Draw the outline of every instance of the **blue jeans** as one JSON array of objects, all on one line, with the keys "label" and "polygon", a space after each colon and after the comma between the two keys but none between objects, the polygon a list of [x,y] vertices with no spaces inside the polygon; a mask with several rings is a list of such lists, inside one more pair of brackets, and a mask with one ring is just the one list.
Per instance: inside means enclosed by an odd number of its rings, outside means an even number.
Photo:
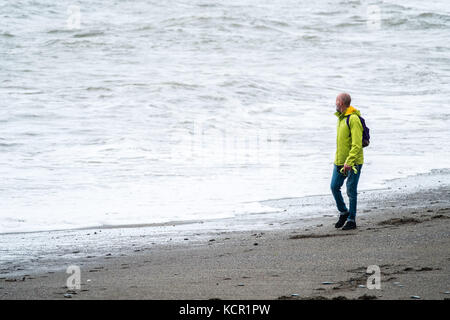
[{"label": "blue jeans", "polygon": [[[338,166],[334,164],[333,174],[330,187],[336,203],[338,211],[342,214],[349,213],[348,221],[355,221],[356,217],[357,201],[357,187],[361,171],[362,164],[355,166],[357,170],[356,175],[352,170],[348,171],[346,176],[345,176],[339,172],[343,166]],[[346,178],[348,178],[346,185],[347,189],[347,193],[349,200],[350,209],[348,210],[343,199],[342,194],[340,190]]]}]

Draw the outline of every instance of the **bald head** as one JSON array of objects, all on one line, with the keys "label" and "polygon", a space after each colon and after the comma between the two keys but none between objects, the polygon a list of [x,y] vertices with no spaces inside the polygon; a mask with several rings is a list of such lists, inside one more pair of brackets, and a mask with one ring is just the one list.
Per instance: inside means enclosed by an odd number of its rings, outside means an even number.
[{"label": "bald head", "polygon": [[336,109],[337,111],[342,113],[343,112],[350,106],[351,100],[351,96],[347,93],[341,93],[337,96],[336,101]]}]

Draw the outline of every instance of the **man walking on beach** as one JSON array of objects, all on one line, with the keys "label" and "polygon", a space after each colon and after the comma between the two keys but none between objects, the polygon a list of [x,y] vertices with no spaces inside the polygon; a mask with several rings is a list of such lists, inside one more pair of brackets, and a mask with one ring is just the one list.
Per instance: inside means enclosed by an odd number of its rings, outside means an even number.
[{"label": "man walking on beach", "polygon": [[[356,229],[357,188],[359,179],[364,158],[363,153],[362,139],[363,135],[363,127],[360,118],[360,112],[350,105],[351,101],[350,95],[346,93],[340,93],[336,99],[336,111],[335,115],[338,117],[337,128],[337,147],[331,183],[331,190],[336,202],[337,208],[340,213],[338,222],[334,226],[339,229],[343,226],[342,230]],[[347,194],[349,198],[349,210],[346,206],[340,189],[347,177]]]}]

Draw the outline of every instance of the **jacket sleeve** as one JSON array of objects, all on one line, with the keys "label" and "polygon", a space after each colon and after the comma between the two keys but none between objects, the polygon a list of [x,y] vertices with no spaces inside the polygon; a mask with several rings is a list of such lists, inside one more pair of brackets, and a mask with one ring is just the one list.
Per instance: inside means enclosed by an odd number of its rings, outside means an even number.
[{"label": "jacket sleeve", "polygon": [[350,116],[349,121],[352,142],[350,151],[345,163],[351,166],[354,166],[357,158],[357,156],[362,148],[362,140],[363,128],[360,120],[358,116]]}]

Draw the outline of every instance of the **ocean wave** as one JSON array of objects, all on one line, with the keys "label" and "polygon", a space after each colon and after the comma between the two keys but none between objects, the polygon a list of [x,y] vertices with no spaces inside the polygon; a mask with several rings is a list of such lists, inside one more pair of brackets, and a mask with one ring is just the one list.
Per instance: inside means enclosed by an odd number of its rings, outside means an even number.
[{"label": "ocean wave", "polygon": [[329,10],[331,11],[322,11],[316,12],[313,14],[320,16],[327,16],[340,15],[344,12],[341,10],[333,10],[335,11]]},{"label": "ocean wave", "polygon": [[175,81],[169,81],[167,82],[162,82],[157,84],[157,85],[168,86],[174,88],[181,87],[179,88],[193,89],[200,88],[201,86],[196,84],[192,84],[179,82]]},{"label": "ocean wave", "polygon": [[1,31],[0,36],[7,38],[11,38],[15,37],[14,35],[9,32],[2,32]]},{"label": "ocean wave", "polygon": [[102,48],[106,50],[110,44],[106,42],[100,41],[101,42],[91,40],[89,39],[79,38],[81,39],[67,40],[63,40],[55,42],[55,43],[59,43],[63,46],[70,47],[78,47],[89,48],[93,47],[98,48]]},{"label": "ocean wave", "polygon": [[46,32],[48,34],[72,34],[76,31],[74,30],[73,30],[66,28],[62,28],[60,29],[51,29]]},{"label": "ocean wave", "polygon": [[0,142],[0,148],[10,148],[20,146],[24,144],[18,143],[4,143]]},{"label": "ocean wave", "polygon": [[86,90],[89,91],[111,91],[111,89],[106,87],[87,87]]},{"label": "ocean wave", "polygon": [[397,13],[392,16],[382,19],[381,23],[383,27],[396,27],[400,26],[406,28],[418,30],[418,29],[422,30],[438,28],[450,28],[450,15],[443,14],[431,12],[424,12],[422,13],[409,14]]},{"label": "ocean wave", "polygon": [[72,36],[75,38],[81,38],[94,37],[106,35],[104,31],[89,31],[91,32],[87,32],[77,33]]},{"label": "ocean wave", "polygon": [[154,25],[146,24],[147,25],[140,26],[137,28],[132,29],[131,32],[147,31],[156,29]]},{"label": "ocean wave", "polygon": [[[241,17],[224,15],[212,16],[190,15],[192,16],[186,16],[175,18],[171,18],[160,21],[160,26],[165,27],[185,27],[195,25],[207,26],[208,25],[223,26],[223,23],[228,26],[235,27],[262,27],[266,26],[269,28],[274,26],[277,27],[291,27],[291,25],[288,21],[284,21],[280,19],[266,18],[254,18],[247,16],[242,16]],[[141,27],[145,30],[147,27]]]},{"label": "ocean wave", "polygon": [[35,119],[44,117],[40,114],[34,113],[19,113],[21,114],[17,114],[14,116],[18,118],[29,119]]}]

